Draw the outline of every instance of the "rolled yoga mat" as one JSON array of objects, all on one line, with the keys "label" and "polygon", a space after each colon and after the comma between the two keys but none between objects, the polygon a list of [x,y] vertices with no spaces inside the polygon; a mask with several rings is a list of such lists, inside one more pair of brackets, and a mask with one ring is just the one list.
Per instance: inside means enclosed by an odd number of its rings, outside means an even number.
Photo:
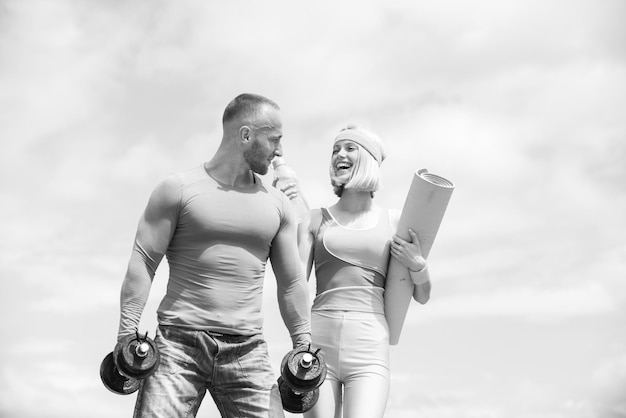
[{"label": "rolled yoga mat", "polygon": [[[432,246],[454,188],[453,183],[440,176],[429,173],[426,169],[421,169],[415,173],[401,214],[396,234],[406,240],[411,240],[407,229],[412,229],[418,236],[423,256],[427,258]],[[414,286],[407,268],[391,256],[388,268],[384,296],[384,306],[386,318],[389,326],[390,344],[394,345],[398,344],[403,325],[413,293]]]}]

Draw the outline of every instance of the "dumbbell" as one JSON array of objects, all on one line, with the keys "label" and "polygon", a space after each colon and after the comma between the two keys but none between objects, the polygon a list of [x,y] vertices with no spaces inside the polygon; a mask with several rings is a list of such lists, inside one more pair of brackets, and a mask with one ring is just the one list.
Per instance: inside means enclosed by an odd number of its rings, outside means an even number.
[{"label": "dumbbell", "polygon": [[327,368],[319,349],[312,351],[310,345],[307,347],[298,347],[292,350],[285,355],[282,361],[280,370],[281,374],[278,380],[278,384],[284,410],[293,413],[304,413],[313,407],[317,401],[319,396],[319,387],[326,378]]},{"label": "dumbbell", "polygon": [[125,395],[133,393],[139,389],[140,380],[149,376],[155,372],[160,362],[160,357],[157,346],[153,340],[149,338],[147,331],[142,338],[137,331],[134,335],[129,335],[116,344],[114,351],[108,354],[101,363],[100,370],[100,375],[103,383],[107,389],[114,393]]}]

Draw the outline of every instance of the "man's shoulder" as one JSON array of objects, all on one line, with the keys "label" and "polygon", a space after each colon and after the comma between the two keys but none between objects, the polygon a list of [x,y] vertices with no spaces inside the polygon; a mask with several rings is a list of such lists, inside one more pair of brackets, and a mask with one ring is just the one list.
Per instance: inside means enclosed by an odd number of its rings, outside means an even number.
[{"label": "man's shoulder", "polygon": [[183,183],[191,183],[201,179],[205,179],[207,176],[203,163],[195,166],[180,170],[176,172],[171,173],[168,177],[175,178],[179,181]]},{"label": "man's shoulder", "polygon": [[161,184],[165,184],[171,188],[185,189],[208,178],[203,165],[198,165],[193,167],[180,170],[175,172],[171,172],[162,179]]},{"label": "man's shoulder", "polygon": [[183,191],[188,186],[195,183],[202,178],[203,166],[199,165],[191,168],[180,170],[176,172],[172,172],[165,176],[155,187],[155,193],[163,195],[167,195],[171,197],[180,196]]}]

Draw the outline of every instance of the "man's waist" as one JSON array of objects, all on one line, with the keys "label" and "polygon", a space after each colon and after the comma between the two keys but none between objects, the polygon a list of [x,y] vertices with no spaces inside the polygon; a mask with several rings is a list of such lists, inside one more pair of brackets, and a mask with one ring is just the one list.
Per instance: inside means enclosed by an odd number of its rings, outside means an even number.
[{"label": "man's waist", "polygon": [[185,312],[159,309],[157,314],[159,325],[172,326],[187,329],[208,332],[216,335],[233,336],[249,336],[262,333],[263,323],[263,318],[261,314],[253,315],[249,313],[244,315],[222,314],[217,314],[213,312],[183,311]]}]

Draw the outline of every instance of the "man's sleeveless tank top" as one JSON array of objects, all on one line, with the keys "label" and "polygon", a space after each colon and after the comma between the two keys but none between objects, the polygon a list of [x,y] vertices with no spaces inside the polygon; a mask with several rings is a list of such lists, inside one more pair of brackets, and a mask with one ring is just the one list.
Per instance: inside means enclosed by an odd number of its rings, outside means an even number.
[{"label": "man's sleeveless tank top", "polygon": [[383,295],[389,257],[390,242],[394,232],[390,222],[388,210],[382,210],[377,223],[373,227],[362,229],[350,228],[340,225],[327,208],[322,208],[322,220],[314,242],[314,252],[315,270],[318,288],[325,289],[316,295],[312,310],[331,310],[371,312],[384,313]]},{"label": "man's sleeveless tank top", "polygon": [[[170,277],[167,286],[167,291],[158,308],[159,323],[235,335],[254,335],[262,332],[263,318],[262,314],[263,288],[266,265],[274,237],[285,224],[284,205],[288,205],[288,199],[279,191],[265,185],[255,175],[255,184],[245,188],[235,188],[220,183],[207,174],[205,167],[201,165],[175,175],[179,184],[179,206],[172,218],[176,226],[167,251]],[[254,208],[254,216],[250,216],[250,208]]]}]

